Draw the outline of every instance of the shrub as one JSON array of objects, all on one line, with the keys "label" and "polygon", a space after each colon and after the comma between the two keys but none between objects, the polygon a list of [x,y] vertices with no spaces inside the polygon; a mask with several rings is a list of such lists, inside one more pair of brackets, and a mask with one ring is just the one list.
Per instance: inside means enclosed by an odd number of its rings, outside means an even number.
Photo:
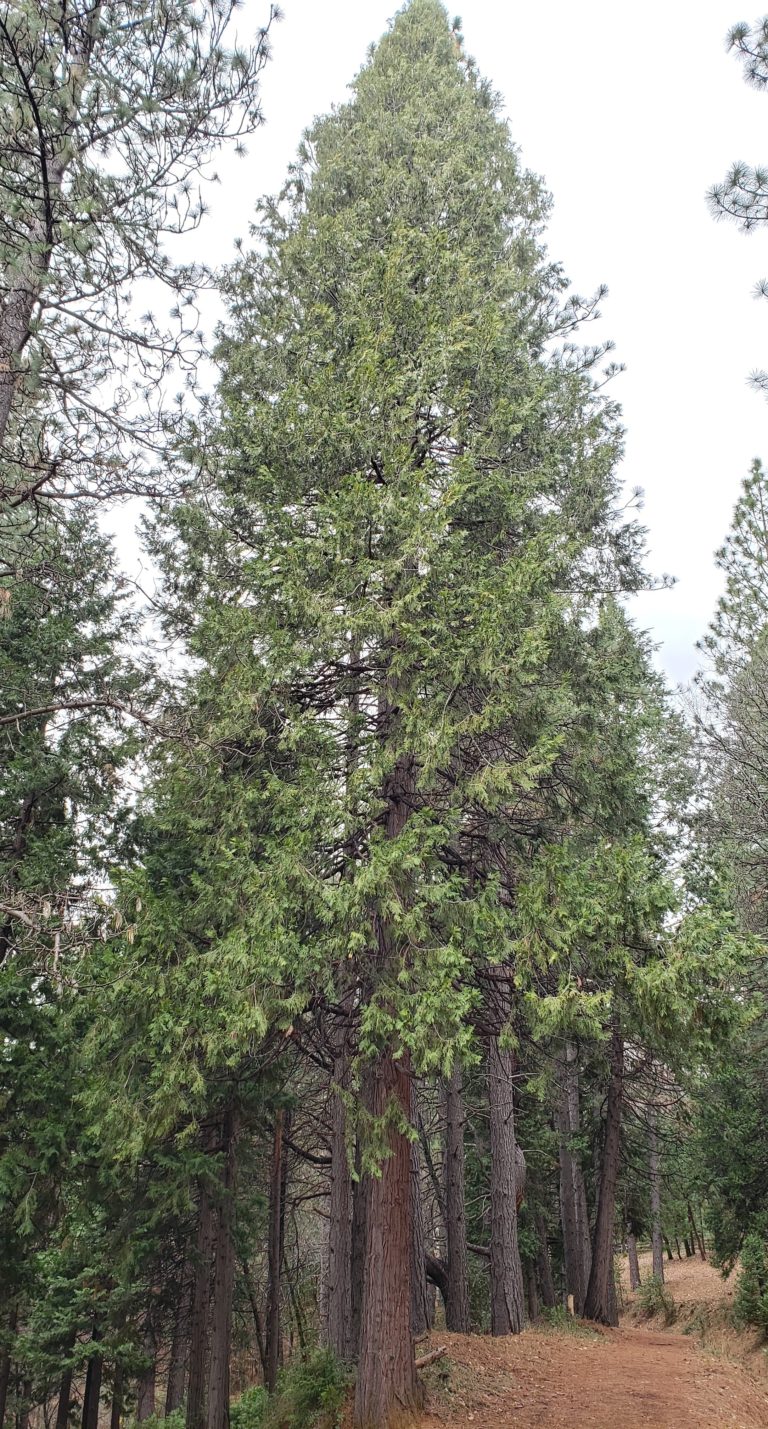
[{"label": "shrub", "polygon": [[651,1276],[642,1282],[637,1292],[637,1304],[642,1314],[650,1318],[659,1314],[663,1314],[666,1325],[672,1324],[676,1318],[677,1311],[673,1297],[663,1282],[657,1276]]},{"label": "shrub", "polygon": [[266,1390],[261,1386],[250,1388],[244,1391],[240,1398],[230,1404],[230,1423],[231,1429],[262,1429],[268,1402],[268,1396]]},{"label": "shrub", "polygon": [[734,1316],[738,1322],[758,1327],[764,1334],[768,1334],[768,1248],[763,1236],[753,1232],[746,1236],[741,1254],[741,1268],[737,1283],[734,1305]]},{"label": "shrub", "polygon": [[263,1421],[258,1421],[259,1429],[295,1429],[335,1429],[339,1424],[347,1386],[347,1375],[329,1350],[317,1350],[307,1361],[293,1364],[281,1375],[275,1394],[268,1401]]}]

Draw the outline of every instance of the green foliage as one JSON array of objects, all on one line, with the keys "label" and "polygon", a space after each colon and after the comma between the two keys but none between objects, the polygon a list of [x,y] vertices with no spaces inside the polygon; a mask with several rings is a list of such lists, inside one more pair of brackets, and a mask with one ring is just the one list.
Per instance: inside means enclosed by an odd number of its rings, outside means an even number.
[{"label": "green foliage", "polygon": [[734,1314],[737,1322],[758,1327],[764,1334],[768,1335],[768,1245],[764,1234],[752,1232],[745,1237],[741,1251],[740,1266],[734,1302]]},{"label": "green foliage", "polygon": [[230,1423],[231,1429],[261,1429],[264,1424],[269,1402],[267,1391],[262,1386],[256,1386],[245,1390],[241,1396],[230,1404]]},{"label": "green foliage", "polygon": [[541,1307],[540,1318],[544,1325],[550,1329],[562,1334],[579,1337],[594,1338],[596,1332],[587,1324],[573,1315],[563,1305],[557,1305],[553,1307]]},{"label": "green foliage", "polygon": [[[141,1424],[148,1429],[162,1429],[162,1425],[169,1429],[185,1429],[185,1410],[181,1407],[168,1414],[155,1413],[142,1420]],[[237,1429],[259,1429],[261,1419],[253,1419],[246,1424],[238,1423]],[[129,1421],[130,1429],[136,1429],[138,1421],[134,1419]],[[231,1416],[240,1401],[236,1401],[231,1408]],[[245,1393],[252,1393],[252,1390]]]},{"label": "green foliage", "polygon": [[665,1324],[670,1325],[675,1321],[677,1314],[677,1309],[673,1298],[667,1286],[657,1276],[648,1276],[642,1282],[636,1293],[636,1302],[641,1312],[649,1318],[659,1315],[663,1316]]},{"label": "green foliage", "polygon": [[[301,1361],[291,1365],[282,1373],[274,1396],[269,1399],[262,1424],[264,1429],[337,1429],[341,1421],[341,1414],[348,1386],[346,1373],[328,1350],[317,1350],[308,1361]],[[246,1424],[237,1429],[251,1429]]]}]

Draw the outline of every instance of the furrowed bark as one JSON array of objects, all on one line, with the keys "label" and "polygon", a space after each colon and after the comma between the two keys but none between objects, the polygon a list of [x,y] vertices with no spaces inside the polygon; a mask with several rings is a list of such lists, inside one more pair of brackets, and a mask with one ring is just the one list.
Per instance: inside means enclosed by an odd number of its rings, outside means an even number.
[{"label": "furrowed bark", "polygon": [[[348,1160],[346,1129],[346,1110],[340,1091],[331,1090],[331,1159],[328,1255],[326,1298],[326,1341],[338,1359],[347,1364],[353,1359],[352,1322],[352,1212],[353,1190]],[[341,1055],[335,1060],[334,1081],[339,1088],[343,1087],[347,1078],[347,1060]]]},{"label": "furrowed bark", "polygon": [[577,1052],[574,1044],[567,1042],[558,1062],[558,1102],[556,1116],[559,1144],[561,1216],[563,1233],[565,1272],[567,1292],[573,1295],[576,1313],[581,1314],[586,1296],[591,1260],[591,1250],[585,1185],[579,1154],[572,1140],[580,1132],[580,1115]]},{"label": "furrowed bark", "polygon": [[201,1184],[199,1189],[197,1242],[190,1321],[190,1355],[186,1418],[186,1429],[204,1429],[207,1397],[209,1321],[210,1308],[211,1264],[215,1235],[212,1206],[206,1186]]},{"label": "furrowed bark", "polygon": [[12,1305],[9,1310],[5,1338],[5,1343],[0,1358],[0,1427],[4,1423],[10,1379],[11,1363],[12,1358],[11,1347],[16,1333],[18,1310],[17,1305]]},{"label": "furrowed bark", "polygon": [[165,1417],[182,1405],[185,1396],[187,1369],[189,1360],[190,1300],[191,1285],[186,1261],[182,1267],[170,1351],[165,1403]]},{"label": "furrowed bark", "polygon": [[147,1366],[140,1379],[138,1387],[136,1415],[137,1422],[142,1422],[155,1414],[156,1374],[156,1351],[155,1336],[150,1324],[145,1331],[143,1341],[143,1351],[148,1360]]},{"label": "furrowed bark", "polygon": [[408,1055],[396,1061],[388,1049],[379,1053],[373,1065],[372,1114],[389,1120],[387,1139],[389,1154],[382,1164],[380,1176],[370,1178],[367,1197],[366,1236],[360,1355],[355,1404],[356,1429],[386,1429],[413,1419],[417,1406],[417,1390],[411,1327],[411,1143],[401,1127],[409,1120],[411,1091]]},{"label": "furrowed bark", "polygon": [[102,1356],[96,1347],[102,1338],[99,1330],[95,1326],[92,1332],[92,1348],[87,1365],[86,1378],[82,1408],[82,1429],[98,1429],[101,1384],[103,1364]]},{"label": "furrowed bark", "polygon": [[445,1192],[448,1281],[446,1303],[446,1325],[449,1330],[465,1333],[470,1332],[470,1317],[468,1275],[468,1259],[465,1202],[464,1113],[461,1064],[455,1060],[450,1077],[445,1082],[446,1139],[445,1148]]},{"label": "furrowed bark", "polygon": [[603,1151],[597,1209],[592,1249],[592,1263],[584,1310],[585,1317],[609,1325],[616,1325],[618,1321],[613,1269],[613,1249],[616,1191],[620,1166],[620,1142],[624,1070],[624,1045],[618,1021],[614,1021],[611,1034],[610,1055],[610,1069]]},{"label": "furrowed bark", "polygon": [[627,1246],[629,1269],[630,1288],[633,1292],[638,1289],[641,1283],[641,1279],[636,1237],[632,1230],[628,1228],[627,1235]]},{"label": "furrowed bark", "polygon": [[268,1390],[272,1393],[276,1384],[280,1356],[281,1240],[283,1172],[283,1152],[284,1108],[278,1108],[275,1119],[270,1181],[268,1244],[268,1286],[266,1328],[266,1362],[265,1383]]},{"label": "furrowed bark", "polygon": [[418,1141],[412,1141],[410,1146],[411,1172],[411,1330],[414,1337],[422,1336],[430,1327],[430,1301],[428,1292],[426,1266],[426,1245],[421,1183],[421,1167]]},{"label": "furrowed bark", "polygon": [[212,1324],[210,1381],[207,1410],[207,1429],[229,1429],[230,1378],[229,1371],[231,1346],[233,1297],[235,1265],[234,1224],[236,1181],[238,1118],[234,1107],[227,1106],[222,1121],[222,1140],[223,1162],[221,1186],[217,1198],[217,1229],[211,1313]]},{"label": "furrowed bark", "polygon": [[546,1308],[554,1308],[556,1300],[549,1250],[547,1230],[543,1214],[539,1213],[536,1218],[537,1240],[537,1273],[542,1302]]},{"label": "furrowed bark", "polygon": [[491,1333],[495,1336],[520,1333],[524,1325],[524,1290],[517,1231],[517,1162],[514,1122],[514,1086],[515,1058],[512,1050],[501,1047],[499,1035],[492,1035],[489,1044],[488,1074],[491,1155],[490,1228]]}]

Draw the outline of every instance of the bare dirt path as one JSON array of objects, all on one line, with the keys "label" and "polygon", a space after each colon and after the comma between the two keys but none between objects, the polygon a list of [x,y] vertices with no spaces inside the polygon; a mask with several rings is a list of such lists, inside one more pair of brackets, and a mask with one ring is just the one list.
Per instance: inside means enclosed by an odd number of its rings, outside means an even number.
[{"label": "bare dirt path", "polygon": [[763,1429],[768,1425],[768,1384],[762,1383],[743,1366],[696,1348],[689,1336],[634,1327],[586,1336],[533,1329],[514,1339],[498,1340],[442,1334],[439,1339],[448,1346],[449,1362],[443,1386],[435,1385],[430,1401],[432,1412],[423,1419],[424,1429],[446,1424],[484,1429],[606,1429]]}]

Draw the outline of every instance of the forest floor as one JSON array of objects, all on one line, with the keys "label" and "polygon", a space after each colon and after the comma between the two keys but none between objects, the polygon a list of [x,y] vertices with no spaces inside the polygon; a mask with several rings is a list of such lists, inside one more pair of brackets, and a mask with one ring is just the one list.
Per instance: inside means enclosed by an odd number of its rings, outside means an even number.
[{"label": "forest floor", "polygon": [[[560,1328],[534,1326],[518,1337],[501,1339],[436,1332],[423,1350],[446,1344],[448,1355],[424,1372],[429,1411],[422,1419],[422,1429],[437,1429],[438,1425],[469,1426],[478,1429],[648,1429],[768,1429],[768,1355],[752,1334],[734,1330],[729,1316],[733,1290],[710,1265],[694,1259],[665,1265],[667,1283],[677,1309],[676,1323],[668,1329],[660,1319],[640,1321],[632,1297],[627,1294],[622,1324],[616,1331],[577,1323]],[[649,1257],[641,1257],[642,1274],[650,1274]]]}]

